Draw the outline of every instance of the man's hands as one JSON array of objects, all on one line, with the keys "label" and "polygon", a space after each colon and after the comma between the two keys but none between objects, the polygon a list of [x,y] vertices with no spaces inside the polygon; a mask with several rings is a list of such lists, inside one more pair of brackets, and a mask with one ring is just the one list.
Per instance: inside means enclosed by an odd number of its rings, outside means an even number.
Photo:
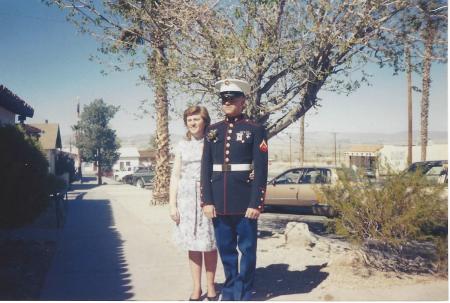
[{"label": "man's hands", "polygon": [[[203,212],[205,215],[207,217],[211,219],[216,217],[217,216],[216,211],[214,205],[207,205],[203,206]],[[245,216],[246,218],[253,219],[258,219],[260,215],[260,211],[257,209],[251,208],[247,208],[247,210]]]},{"label": "man's hands", "polygon": [[214,205],[206,205],[204,206],[203,207],[203,213],[204,213],[206,217],[211,219],[217,217]]},{"label": "man's hands", "polygon": [[245,216],[246,218],[253,219],[258,219],[258,218],[260,215],[260,211],[258,209],[252,208],[247,208],[247,210]]},{"label": "man's hands", "polygon": [[173,221],[178,225],[180,222],[180,217],[177,207],[171,207],[170,210],[170,216]]}]

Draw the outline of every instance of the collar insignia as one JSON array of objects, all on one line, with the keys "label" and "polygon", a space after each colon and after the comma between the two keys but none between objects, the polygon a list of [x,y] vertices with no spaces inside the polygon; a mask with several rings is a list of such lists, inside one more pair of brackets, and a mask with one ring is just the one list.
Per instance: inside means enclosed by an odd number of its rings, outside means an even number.
[{"label": "collar insignia", "polygon": [[218,131],[217,129],[212,129],[207,133],[207,137],[206,135],[208,141],[210,142],[213,141],[211,142],[215,142],[217,141]]}]

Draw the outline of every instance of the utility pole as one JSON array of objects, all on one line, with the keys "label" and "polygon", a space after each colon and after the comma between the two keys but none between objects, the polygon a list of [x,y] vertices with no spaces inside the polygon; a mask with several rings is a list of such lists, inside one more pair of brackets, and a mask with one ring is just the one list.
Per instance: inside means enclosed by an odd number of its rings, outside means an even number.
[{"label": "utility pole", "polygon": [[[80,137],[79,129],[76,129],[76,142],[78,154],[78,173],[80,177],[80,183],[84,182],[83,181],[82,170],[82,166],[81,151],[79,147],[79,135]],[[79,97],[76,98],[77,102],[77,122],[81,121],[80,120],[80,106]]]},{"label": "utility pole", "polygon": [[407,162],[407,166],[411,165],[412,161],[412,82],[411,61],[411,57],[409,45],[407,45],[405,51],[407,68],[406,73],[407,71],[407,98],[408,98],[407,102],[408,112],[408,141]]},{"label": "utility pole", "polygon": [[334,158],[335,166],[337,166],[337,152],[336,137],[336,132],[332,133],[334,134]]},{"label": "utility pole", "polygon": [[341,144],[339,144],[338,147],[338,159],[341,166],[342,161],[341,160]]},{"label": "utility pole", "polygon": [[300,122],[300,151],[299,155],[300,159],[300,166],[304,166],[304,135],[305,117],[306,113],[301,117]]}]

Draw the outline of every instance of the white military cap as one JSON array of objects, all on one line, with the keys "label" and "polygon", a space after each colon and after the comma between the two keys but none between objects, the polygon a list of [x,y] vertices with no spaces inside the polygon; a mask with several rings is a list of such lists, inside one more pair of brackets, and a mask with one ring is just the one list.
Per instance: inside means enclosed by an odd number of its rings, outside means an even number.
[{"label": "white military cap", "polygon": [[220,93],[229,92],[240,92],[244,94],[244,95],[248,95],[250,92],[250,86],[248,82],[244,80],[234,79],[225,79],[217,82],[215,84],[216,89],[218,89]]}]

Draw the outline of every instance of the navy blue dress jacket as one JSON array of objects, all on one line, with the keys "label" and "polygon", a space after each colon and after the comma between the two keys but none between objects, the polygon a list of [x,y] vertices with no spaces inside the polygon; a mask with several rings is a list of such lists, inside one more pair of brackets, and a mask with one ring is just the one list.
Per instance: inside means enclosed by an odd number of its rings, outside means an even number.
[{"label": "navy blue dress jacket", "polygon": [[[264,127],[240,115],[241,116],[229,118],[208,127],[205,131],[204,147],[201,168],[201,199],[203,205],[211,204],[215,206],[216,213],[220,215],[230,215],[245,214],[247,208],[255,208],[263,211],[267,180],[268,160],[268,149],[266,131]],[[251,164],[254,171],[254,179],[249,178],[252,169],[235,171],[229,168],[234,164]],[[213,170],[213,165],[224,167],[221,171]]]}]

